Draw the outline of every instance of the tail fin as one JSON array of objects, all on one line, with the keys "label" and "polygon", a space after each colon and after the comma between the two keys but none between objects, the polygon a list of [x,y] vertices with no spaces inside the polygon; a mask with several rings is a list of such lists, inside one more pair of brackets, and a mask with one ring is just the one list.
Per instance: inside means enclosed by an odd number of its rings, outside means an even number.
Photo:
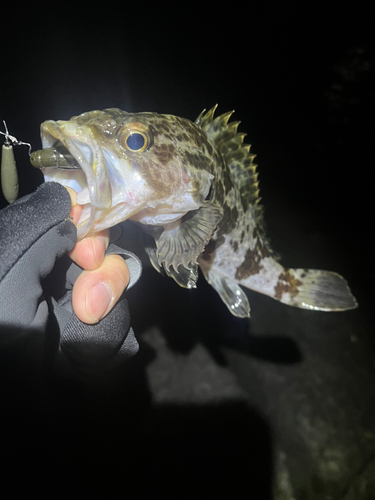
[{"label": "tail fin", "polygon": [[278,282],[275,288],[275,298],[286,304],[293,306],[312,310],[331,311],[342,311],[356,308],[357,304],[356,300],[352,294],[345,279],[336,273],[327,271],[302,269],[289,269],[280,275]]}]

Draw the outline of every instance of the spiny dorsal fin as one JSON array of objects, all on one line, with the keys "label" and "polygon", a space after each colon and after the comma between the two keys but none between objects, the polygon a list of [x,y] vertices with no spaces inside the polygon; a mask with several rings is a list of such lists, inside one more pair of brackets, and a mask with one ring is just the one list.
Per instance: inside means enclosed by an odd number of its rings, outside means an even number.
[{"label": "spiny dorsal fin", "polygon": [[253,163],[255,155],[250,154],[250,145],[244,144],[245,133],[237,133],[237,129],[240,123],[239,121],[228,123],[229,120],[234,111],[227,112],[214,118],[217,104],[206,113],[204,109],[195,122],[207,135],[211,141],[218,148],[230,170],[232,179],[240,193],[244,211],[247,211],[250,205],[256,206],[260,201],[259,190],[258,174],[256,171],[257,165]]},{"label": "spiny dorsal fin", "polygon": [[256,219],[258,234],[264,245],[275,260],[279,260],[279,255],[274,252],[271,247],[270,242],[266,234],[266,227],[264,219],[264,211],[263,206],[259,204],[261,200],[259,193],[259,183],[258,179],[257,166],[253,161],[256,155],[250,154],[251,145],[243,143],[244,139],[247,134],[237,132],[240,121],[228,123],[228,122],[234,111],[227,112],[214,118],[217,104],[206,113],[204,109],[194,123],[201,128],[220,151],[229,169],[233,183],[239,191],[244,212],[253,207],[253,215]]}]

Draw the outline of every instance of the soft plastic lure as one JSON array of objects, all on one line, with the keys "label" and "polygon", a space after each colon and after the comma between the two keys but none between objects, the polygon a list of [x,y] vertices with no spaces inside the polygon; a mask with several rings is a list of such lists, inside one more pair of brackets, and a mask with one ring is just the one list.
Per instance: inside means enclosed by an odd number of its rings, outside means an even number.
[{"label": "soft plastic lure", "polygon": [[29,155],[31,150],[31,144],[20,141],[13,136],[9,134],[5,120],[3,121],[5,132],[0,131],[0,133],[6,137],[2,147],[1,168],[1,184],[4,197],[10,204],[17,199],[19,187],[17,169],[13,149],[13,145],[27,145],[29,148]]}]

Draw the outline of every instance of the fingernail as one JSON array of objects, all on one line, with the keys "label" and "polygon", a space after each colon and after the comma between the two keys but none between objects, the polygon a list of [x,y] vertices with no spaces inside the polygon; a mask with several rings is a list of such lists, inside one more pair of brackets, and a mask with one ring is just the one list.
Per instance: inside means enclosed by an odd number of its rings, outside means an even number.
[{"label": "fingernail", "polygon": [[114,294],[111,288],[108,284],[102,282],[95,285],[87,292],[86,299],[86,309],[91,318],[98,321],[104,317],[108,311],[113,300]]}]

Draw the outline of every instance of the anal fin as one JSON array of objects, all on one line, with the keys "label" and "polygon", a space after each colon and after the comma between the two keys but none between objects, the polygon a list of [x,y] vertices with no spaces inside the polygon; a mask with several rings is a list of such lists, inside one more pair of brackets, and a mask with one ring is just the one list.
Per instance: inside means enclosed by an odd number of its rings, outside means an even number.
[{"label": "anal fin", "polygon": [[250,305],[247,296],[240,286],[236,283],[227,279],[227,278],[216,273],[209,273],[207,279],[220,296],[223,301],[233,315],[244,318],[246,317],[250,318]]}]

